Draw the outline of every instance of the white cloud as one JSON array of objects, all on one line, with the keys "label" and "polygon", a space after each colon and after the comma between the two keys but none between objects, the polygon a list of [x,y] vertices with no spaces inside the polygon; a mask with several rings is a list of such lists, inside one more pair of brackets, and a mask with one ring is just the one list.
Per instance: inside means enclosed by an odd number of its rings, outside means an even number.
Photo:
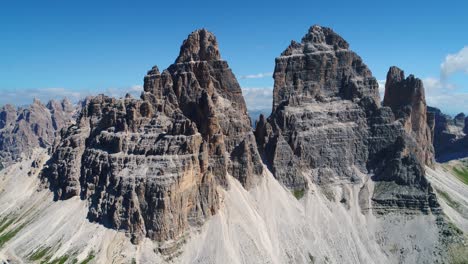
[{"label": "white cloud", "polygon": [[274,72],[265,72],[267,73],[262,73],[247,75],[240,76],[240,79],[255,79],[268,77],[272,77],[273,73]]},{"label": "white cloud", "polygon": [[124,96],[128,93],[133,97],[138,98],[143,90],[143,87],[140,85],[134,85],[132,86],[124,89],[120,88],[109,88],[103,93],[109,96],[119,98]]},{"label": "white cloud", "polygon": [[442,78],[445,78],[456,72],[464,72],[468,74],[468,46],[466,46],[463,48],[458,52],[454,54],[448,54],[445,59],[443,63],[441,65],[441,74]]},{"label": "white cloud", "polygon": [[126,93],[130,93],[134,97],[139,97],[143,89],[142,86],[134,85],[133,86],[124,88],[110,88],[102,90],[93,91],[85,90],[76,90],[64,88],[46,88],[6,90],[0,90],[0,105],[8,104],[13,104],[19,106],[31,104],[34,98],[38,99],[42,102],[45,103],[52,99],[60,100],[66,97],[73,102],[76,102],[90,95],[96,95],[101,93],[115,97],[123,97]]},{"label": "white cloud", "polygon": [[427,104],[441,109],[445,113],[452,115],[468,110],[466,102],[468,102],[468,93],[457,90],[457,86],[453,84],[443,81],[437,78],[431,77],[423,79]]},{"label": "white cloud", "polygon": [[246,87],[242,89],[243,95],[247,105],[248,111],[267,110],[271,110],[272,106],[273,94],[273,87]]},{"label": "white cloud", "polygon": [[439,90],[453,90],[457,88],[455,84],[452,84],[445,81],[443,81],[437,78],[432,77],[428,77],[423,79],[423,82],[426,93],[429,92],[429,93],[441,91]]},{"label": "white cloud", "polygon": [[383,100],[385,91],[385,86],[386,80],[378,80],[379,90],[380,99]]},{"label": "white cloud", "polygon": [[468,93],[447,93],[445,94],[438,94],[430,95],[426,96],[426,101],[429,106],[434,106],[442,110],[444,113],[452,115],[452,116],[461,112],[467,113],[467,107],[466,102],[468,102]]}]

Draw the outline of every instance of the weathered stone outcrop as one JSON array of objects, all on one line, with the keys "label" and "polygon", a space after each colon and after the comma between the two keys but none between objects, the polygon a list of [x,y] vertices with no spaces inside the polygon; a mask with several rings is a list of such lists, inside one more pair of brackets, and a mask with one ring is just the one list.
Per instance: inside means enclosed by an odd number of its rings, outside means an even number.
[{"label": "weathered stone outcrop", "polygon": [[411,134],[413,138],[417,141],[417,147],[412,150],[423,164],[430,166],[434,165],[433,131],[434,125],[434,118],[427,115],[427,107],[425,99],[425,92],[422,80],[410,75],[406,78],[404,72],[393,65],[388,72],[385,87],[385,93],[383,105],[391,108],[395,116],[403,125],[407,133]]},{"label": "weathered stone outcrop", "polygon": [[65,132],[61,141],[42,176],[44,181],[55,194],[57,199],[66,199],[79,195],[90,202],[88,218],[112,228],[128,231],[135,243],[145,236],[158,241],[176,240],[181,238],[190,225],[197,225],[216,212],[220,205],[218,187],[230,188],[226,176],[231,174],[247,188],[253,186],[262,173],[262,165],[240,87],[226,61],[221,60],[216,39],[212,33],[202,29],[194,32],[185,40],[175,63],[161,73],[157,67],[153,67],[144,78],[144,91],[139,99],[127,98],[117,99],[101,96],[88,99],[76,124]]},{"label": "weathered stone outcrop", "polygon": [[70,125],[73,120],[72,116],[74,111],[73,105],[66,99],[60,102],[53,100],[46,105],[42,104],[39,100],[35,100],[32,104],[24,108],[17,109],[11,105],[5,105],[0,110],[0,163],[3,166],[9,165],[21,158],[21,155],[30,156],[34,148],[48,148],[52,147],[61,129]]},{"label": "weathered stone outcrop", "polygon": [[445,162],[450,160],[468,157],[468,118],[462,113],[460,113],[453,118],[451,116],[444,114],[438,109],[434,107],[428,107],[427,111],[433,115],[435,120],[433,145],[435,150],[435,159],[440,162]]},{"label": "weathered stone outcrop", "polygon": [[[371,194],[374,210],[400,207],[428,211],[438,207],[434,194],[424,175],[424,167],[412,150],[418,147],[411,134],[407,134],[401,122],[397,121],[391,109],[380,105],[377,81],[359,56],[349,49],[348,43],[329,28],[313,26],[300,42],[293,42],[276,60],[274,75],[274,93],[272,114],[267,120],[262,116],[257,124],[256,131],[257,142],[264,158],[276,178],[292,190],[307,188],[309,182],[323,186],[332,185],[363,184],[361,194],[365,196]],[[368,187],[368,175],[375,183],[373,194]]]}]

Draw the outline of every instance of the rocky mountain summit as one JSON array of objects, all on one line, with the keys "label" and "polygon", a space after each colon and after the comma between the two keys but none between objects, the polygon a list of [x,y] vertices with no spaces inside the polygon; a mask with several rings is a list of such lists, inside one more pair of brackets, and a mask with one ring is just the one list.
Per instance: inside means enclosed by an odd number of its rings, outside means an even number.
[{"label": "rocky mountain summit", "polygon": [[126,98],[120,100],[103,96],[94,97],[85,106],[76,124],[66,132],[42,175],[44,182],[55,193],[56,199],[68,199],[76,195],[90,201],[88,218],[112,228],[128,231],[135,243],[145,236],[158,241],[176,240],[184,234],[189,226],[200,224],[208,217],[216,213],[220,205],[217,187],[230,188],[226,176],[231,175],[240,181],[246,189],[252,187],[261,175],[263,168],[240,87],[226,61],[221,60],[216,39],[212,33],[203,29],[192,32],[184,42],[175,63],[162,72],[155,66],[145,75],[143,92],[140,99]]},{"label": "rocky mountain summit", "polygon": [[[295,191],[306,189],[311,184],[343,186],[341,202],[349,203],[349,192],[345,186],[349,184],[362,184],[358,199],[363,211],[371,208],[402,207],[426,211],[437,210],[438,205],[431,187],[424,175],[424,162],[432,163],[432,154],[423,150],[416,152],[419,146],[430,142],[430,130],[426,124],[424,94],[422,84],[417,83],[413,90],[418,90],[402,94],[403,99],[391,96],[400,93],[399,89],[406,90],[406,84],[400,84],[404,76],[397,68],[390,68],[385,104],[391,105],[395,112],[402,107],[410,106],[411,118],[393,114],[391,107],[380,107],[377,81],[359,56],[349,49],[348,43],[329,28],[312,26],[299,44],[294,41],[276,60],[274,75],[274,93],[272,115],[267,119],[261,117],[256,129],[257,141],[262,154],[275,177],[286,186]],[[375,188],[373,193],[369,190],[370,180],[375,181]]]},{"label": "rocky mountain summit", "polygon": [[13,105],[5,105],[0,110],[0,162],[2,166],[8,166],[19,160],[23,155],[27,157],[31,155],[34,148],[51,148],[59,136],[61,129],[66,127],[72,123],[73,119],[72,117],[75,110],[73,105],[69,100],[65,99],[60,102],[52,100],[45,105],[38,100],[34,100],[32,104],[26,107],[15,108]]},{"label": "rocky mountain summit", "polygon": [[215,35],[204,29],[192,32],[182,44],[176,61],[162,72],[156,65],[146,73],[141,97],[114,98],[103,95],[86,98],[73,110],[67,102],[51,102],[45,106],[36,101],[29,108],[17,110],[7,104],[0,113],[1,146],[8,157],[30,154],[0,171],[0,260],[9,263],[240,263],[384,263],[443,263],[467,259],[464,233],[468,232],[468,186],[437,162],[440,138],[452,144],[467,133],[466,117],[459,115],[453,120],[426,105],[424,87],[420,80],[396,67],[389,68],[383,106],[379,97],[377,80],[362,60],[342,37],[329,28],[313,25],[300,42],[293,41],[275,61],[272,113],[268,117],[261,115],[253,130],[239,83],[227,63],[222,59]]},{"label": "rocky mountain summit", "polygon": [[435,120],[434,131],[434,141],[435,157],[439,162],[443,162],[461,158],[468,157],[468,117],[466,117],[464,113],[459,113],[453,118],[450,116],[443,113],[440,109],[433,107],[428,107],[427,111],[433,115]]}]

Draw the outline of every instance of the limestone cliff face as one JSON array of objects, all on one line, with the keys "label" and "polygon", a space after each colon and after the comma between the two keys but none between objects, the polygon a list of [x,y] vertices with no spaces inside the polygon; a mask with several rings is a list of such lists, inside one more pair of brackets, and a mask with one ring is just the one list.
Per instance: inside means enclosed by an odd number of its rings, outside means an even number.
[{"label": "limestone cliff face", "polygon": [[61,129],[69,126],[72,122],[73,118],[74,106],[66,99],[60,102],[53,100],[46,105],[42,104],[39,100],[35,100],[32,104],[24,108],[17,109],[10,105],[3,106],[0,110],[0,163],[4,166],[11,164],[20,159],[22,155],[29,156],[34,148],[48,148],[52,147]]},{"label": "limestone cliff face", "polygon": [[[312,26],[300,43],[294,42],[276,59],[273,107],[271,116],[267,119],[262,116],[257,124],[256,133],[258,145],[275,177],[286,186],[294,190],[306,188],[311,183],[323,186],[332,185],[362,184],[360,199],[362,209],[375,208],[402,207],[427,211],[438,207],[434,194],[424,174],[423,165],[412,150],[416,148],[415,141],[405,130],[402,124],[396,120],[391,108],[379,106],[378,83],[359,56],[349,49],[348,43],[328,27]],[[376,183],[373,192],[368,187],[368,175]],[[368,195],[372,196],[372,205],[366,203]]]},{"label": "limestone cliff face", "polygon": [[129,98],[117,99],[101,96],[88,100],[76,125],[67,130],[42,175],[44,182],[55,194],[57,199],[66,199],[78,195],[90,202],[88,218],[113,228],[127,231],[135,243],[145,236],[158,241],[176,240],[182,237],[190,225],[197,225],[216,212],[220,205],[218,186],[230,188],[226,177],[229,172],[247,188],[253,186],[262,173],[262,165],[240,88],[226,61],[221,60],[216,39],[213,34],[205,30],[198,30],[189,35],[182,45],[180,54],[175,63],[161,73],[157,67],[153,67],[146,75],[144,81],[144,91],[140,99]]},{"label": "limestone cliff face", "polygon": [[421,80],[411,75],[406,78],[404,72],[400,69],[394,66],[389,69],[385,87],[385,94],[383,104],[391,108],[396,118],[401,121],[407,133],[411,134],[417,142],[417,148],[412,149],[421,162],[429,166],[433,166],[435,161],[434,157],[433,138],[433,131],[435,123],[434,117],[428,117],[427,112],[427,107],[425,99],[425,93],[423,84]]},{"label": "limestone cliff face", "polygon": [[[221,60],[216,39],[213,34],[205,30],[200,30],[189,36],[182,45],[180,54],[175,63],[169,67],[167,71],[171,76],[173,88],[177,101],[178,106],[186,116],[194,122],[204,138],[209,144],[210,158],[218,159],[213,164],[220,169],[215,173],[221,177],[224,173],[224,167],[228,168],[228,172],[248,188],[255,184],[255,180],[262,172],[262,163],[257,148],[246,106],[241,89],[226,61]],[[153,86],[145,81],[145,91],[152,90]],[[163,79],[161,86],[170,85]],[[225,181],[220,179],[221,184],[226,185]]]}]

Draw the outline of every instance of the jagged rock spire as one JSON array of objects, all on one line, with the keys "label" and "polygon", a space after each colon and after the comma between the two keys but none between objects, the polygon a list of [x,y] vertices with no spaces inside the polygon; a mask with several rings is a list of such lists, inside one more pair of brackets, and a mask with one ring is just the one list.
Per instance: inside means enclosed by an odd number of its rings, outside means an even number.
[{"label": "jagged rock spire", "polygon": [[183,43],[180,49],[180,53],[177,59],[176,58],[176,63],[180,63],[192,61],[213,61],[221,59],[216,38],[213,33],[210,32],[205,29],[200,29],[191,33],[188,37]]},{"label": "jagged rock spire", "polygon": [[389,70],[387,76],[385,88],[385,94],[383,102],[384,106],[389,106],[394,113],[396,118],[401,120],[407,133],[412,134],[418,143],[418,147],[414,149],[418,158],[423,163],[430,166],[434,165],[433,133],[434,118],[428,118],[424,86],[422,81],[411,74],[406,78],[403,70],[393,65]]},{"label": "jagged rock spire", "polygon": [[177,61],[161,72],[155,65],[144,78],[144,90],[140,100],[130,98],[118,99],[100,96],[88,101],[76,126],[70,127],[51,159],[49,168],[44,170],[42,176],[45,184],[54,191],[56,199],[67,199],[77,195],[90,201],[88,218],[92,221],[104,223],[114,228],[128,231],[135,243],[145,236],[157,241],[178,240],[191,224],[201,223],[209,216],[216,213],[221,202],[218,196],[218,187],[229,188],[228,174],[237,179],[247,188],[254,186],[262,174],[263,168],[240,87],[227,62],[221,60],[216,39],[212,33],[203,29],[192,32],[183,43]]}]

